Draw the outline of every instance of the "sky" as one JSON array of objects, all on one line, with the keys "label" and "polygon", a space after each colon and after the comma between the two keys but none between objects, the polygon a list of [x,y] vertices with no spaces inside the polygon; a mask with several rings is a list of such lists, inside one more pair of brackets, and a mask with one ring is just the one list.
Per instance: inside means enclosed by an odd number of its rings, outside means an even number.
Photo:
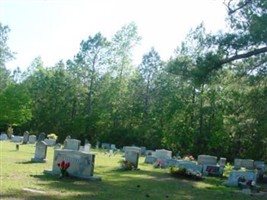
[{"label": "sky", "polygon": [[52,66],[60,60],[65,61],[72,58],[78,53],[81,41],[99,32],[109,39],[125,25],[135,21],[138,28],[138,33],[142,38],[141,42],[135,49],[133,53],[135,65],[142,63],[142,55],[148,53],[152,46],[159,54],[162,60],[167,60],[173,55],[174,51],[181,43],[190,30],[203,22],[209,32],[214,32],[225,29],[226,8],[223,4],[223,0],[0,0],[0,22],[10,28],[8,44],[12,52],[16,52],[15,59],[7,63],[7,68],[11,70],[19,67],[23,70],[30,66],[35,57],[40,56],[44,62],[45,66]]}]

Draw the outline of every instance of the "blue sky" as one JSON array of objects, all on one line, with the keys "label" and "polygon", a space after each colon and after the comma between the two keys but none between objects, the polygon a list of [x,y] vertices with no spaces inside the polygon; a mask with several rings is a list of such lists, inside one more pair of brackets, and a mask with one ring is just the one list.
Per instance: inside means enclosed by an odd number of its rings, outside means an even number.
[{"label": "blue sky", "polygon": [[191,28],[194,28],[203,21],[208,30],[214,32],[225,27],[225,22],[226,10],[223,4],[223,0],[0,0],[0,22],[10,27],[9,39],[8,44],[12,51],[16,52],[16,59],[7,63],[7,67],[12,70],[19,66],[23,71],[29,66],[35,57],[41,56],[46,66],[52,66],[60,60],[65,61],[72,58],[79,50],[79,46],[81,41],[100,32],[109,39],[124,25],[134,21],[138,27],[138,33],[142,37],[141,44],[134,50],[134,60],[135,64],[141,63],[142,55],[148,52],[152,46],[158,51],[162,59],[166,60],[173,55],[174,49],[179,45]]}]

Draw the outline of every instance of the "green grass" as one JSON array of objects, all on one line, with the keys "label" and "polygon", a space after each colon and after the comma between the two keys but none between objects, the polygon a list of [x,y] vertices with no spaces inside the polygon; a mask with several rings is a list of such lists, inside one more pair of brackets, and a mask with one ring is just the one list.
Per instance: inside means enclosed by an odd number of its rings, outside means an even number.
[{"label": "green grass", "polygon": [[[189,199],[187,200],[196,199],[200,200],[215,199],[217,200],[224,199],[244,200],[249,199],[264,199],[264,197],[252,197],[235,192],[236,188],[225,187],[222,183],[226,180],[219,178],[206,177],[203,181],[194,181],[174,178],[170,176],[168,169],[156,169],[151,165],[144,163],[144,158],[140,157],[139,164],[140,170],[130,171],[123,171],[119,170],[119,162],[122,158],[120,154],[110,157],[100,151],[93,151],[96,155],[94,175],[102,177],[102,181],[88,181],[71,178],[61,179],[57,176],[44,174],[43,170],[52,168],[53,152],[53,148],[49,147],[47,157],[47,163],[31,163],[30,161],[34,154],[35,149],[34,145],[20,145],[19,151],[15,150],[15,143],[7,141],[0,141],[0,199],[25,199],[29,200],[38,199],[75,199],[118,200],[138,200],[147,199],[160,200],[165,199],[178,200]],[[25,188],[33,189],[44,193],[25,191]]]}]

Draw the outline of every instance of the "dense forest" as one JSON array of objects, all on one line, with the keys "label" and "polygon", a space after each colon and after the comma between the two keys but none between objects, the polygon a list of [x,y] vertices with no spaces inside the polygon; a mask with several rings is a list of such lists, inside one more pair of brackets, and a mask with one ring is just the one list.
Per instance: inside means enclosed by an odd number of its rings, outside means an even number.
[{"label": "dense forest", "polygon": [[162,61],[158,52],[152,47],[150,51],[144,54],[142,61],[138,66],[133,65],[132,51],[141,39],[137,31],[137,24],[129,23],[116,32],[113,37],[109,40],[100,33],[90,36],[81,42],[79,52],[65,63],[60,61],[52,67],[44,66],[41,58],[35,58],[30,66],[22,73],[19,68],[11,72],[6,68],[6,64],[9,60],[14,59],[14,55],[7,44],[9,29],[8,25],[0,24],[0,34],[1,40],[0,53],[0,126],[2,131],[6,131],[8,126],[13,126],[15,134],[20,135],[27,130],[32,134],[47,133],[55,133],[59,136],[58,141],[62,142],[67,135],[83,140],[88,139],[93,145],[97,141],[115,143],[118,147],[134,144],[140,146],[145,146],[150,149],[165,148],[181,154],[207,154],[226,157],[231,160],[236,157],[267,160],[267,22],[267,0],[229,0],[224,2],[228,13],[226,30],[215,33],[207,33],[203,24],[190,31],[182,43],[177,45],[175,56],[171,57],[168,61]]}]

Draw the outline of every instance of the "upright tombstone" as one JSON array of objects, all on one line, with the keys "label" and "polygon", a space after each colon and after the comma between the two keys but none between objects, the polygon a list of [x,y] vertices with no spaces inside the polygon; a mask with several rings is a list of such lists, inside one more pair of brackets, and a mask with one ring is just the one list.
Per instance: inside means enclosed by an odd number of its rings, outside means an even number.
[{"label": "upright tombstone", "polygon": [[91,147],[91,145],[92,144],[88,143],[84,145],[84,150],[85,152],[89,152]]},{"label": "upright tombstone", "polygon": [[54,146],[56,143],[56,139],[53,139],[47,138],[43,140],[45,141],[43,142],[47,143],[48,146]]},{"label": "upright tombstone", "polygon": [[231,186],[238,186],[238,179],[241,177],[243,177],[247,183],[249,181],[254,181],[256,184],[257,178],[257,172],[253,170],[248,171],[244,171],[232,170],[229,175],[228,179],[225,183],[226,185]]},{"label": "upright tombstone", "polygon": [[155,152],[155,157],[158,159],[164,160],[171,159],[172,157],[172,151],[170,151],[163,149],[157,149]]},{"label": "upright tombstone", "polygon": [[29,135],[29,144],[35,144],[36,140],[36,136],[34,135]]},{"label": "upright tombstone", "polygon": [[0,140],[7,140],[8,138],[7,134],[3,133],[1,133],[0,138]]},{"label": "upright tombstone", "polygon": [[72,139],[67,139],[64,141],[64,145],[63,149],[66,149],[79,151],[81,142],[80,140]]},{"label": "upright tombstone", "polygon": [[39,134],[37,141],[39,142],[40,141],[44,141],[45,137],[46,139],[46,134],[43,132]]},{"label": "upright tombstone", "polygon": [[146,147],[142,146],[140,147],[141,149],[141,155],[144,156],[145,156],[146,152]]},{"label": "upright tombstone", "polygon": [[197,161],[199,165],[216,165],[217,163],[217,158],[216,156],[204,155],[199,155]]},{"label": "upright tombstone", "polygon": [[83,179],[92,180],[101,180],[101,178],[99,177],[94,176],[94,171],[95,155],[79,151],[72,150],[66,149],[55,149],[54,154],[54,156],[52,170],[47,170],[43,171],[46,173],[53,174],[60,174],[60,170],[57,164],[63,162],[61,161],[69,162],[70,166],[67,171],[68,171],[69,175],[72,176]]},{"label": "upright tombstone", "polygon": [[25,131],[23,137],[22,145],[23,144],[27,144],[29,140],[29,132],[27,131]]},{"label": "upright tombstone", "polygon": [[220,158],[219,163],[220,168],[221,167],[225,167],[226,165],[226,160],[228,159],[224,158]]},{"label": "upright tombstone", "polygon": [[125,151],[125,160],[131,162],[134,166],[135,170],[136,169],[138,168],[138,164],[139,156],[140,155],[139,152],[135,151],[134,151],[129,150]]},{"label": "upright tombstone", "polygon": [[38,141],[36,144],[35,153],[34,158],[31,159],[32,162],[46,162],[47,148],[47,144],[43,141]]},{"label": "upright tombstone", "polygon": [[254,160],[248,159],[242,159],[236,158],[234,161],[234,168],[237,169],[244,168],[253,170],[251,169],[254,169]]},{"label": "upright tombstone", "polygon": [[123,149],[124,152],[131,151],[137,152],[139,155],[140,157],[141,153],[141,148],[134,146],[124,146]]},{"label": "upright tombstone", "polygon": [[108,143],[102,143],[101,146],[102,149],[110,149],[110,144]]},{"label": "upright tombstone", "polygon": [[11,140],[12,142],[21,143],[23,139],[23,137],[19,136],[12,136]]}]

